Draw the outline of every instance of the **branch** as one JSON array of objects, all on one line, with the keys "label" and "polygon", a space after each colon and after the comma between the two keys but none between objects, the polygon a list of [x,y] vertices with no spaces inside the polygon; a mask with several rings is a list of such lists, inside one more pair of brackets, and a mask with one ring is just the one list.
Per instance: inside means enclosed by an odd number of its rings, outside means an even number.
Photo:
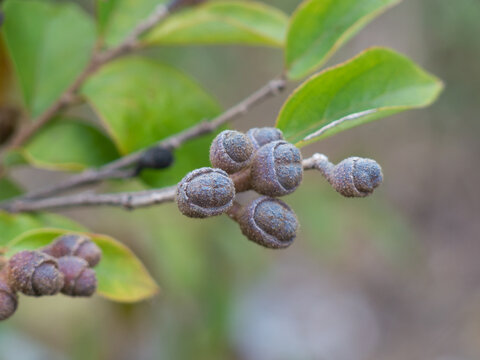
[{"label": "branch", "polygon": [[31,201],[25,200],[21,200],[2,206],[1,208],[11,213],[30,212],[49,209],[60,208],[65,208],[81,206],[115,206],[122,207],[129,210],[137,208],[144,207],[167,202],[172,202],[175,200],[176,186],[165,188],[145,191],[103,194],[97,194],[91,193],[79,194],[68,196],[49,198]]},{"label": "branch", "polygon": [[[176,186],[166,188],[134,192],[103,194],[88,193],[34,200],[19,199],[3,205],[0,208],[12,213],[27,212],[58,208],[64,208],[84,206],[113,206],[122,207],[128,210],[175,201]],[[303,160],[303,164],[304,170],[319,169],[321,172],[322,166],[330,166],[326,156],[319,154],[315,154],[310,158]]]},{"label": "branch", "polygon": [[9,149],[21,146],[26,142],[39,130],[49,122],[60,111],[74,102],[76,98],[75,94],[79,90],[86,80],[102,66],[119,57],[127,54],[133,51],[139,47],[139,37],[158,24],[166,18],[170,13],[168,5],[161,4],[157,6],[153,13],[147,18],[138,24],[132,32],[117,46],[102,53],[94,53],[87,66],[75,80],[45,112],[32,122],[30,126],[25,128],[18,133],[7,146],[6,149]]},{"label": "branch", "polygon": [[[167,148],[172,150],[180,147],[183,143],[214,131],[221,126],[230,121],[234,120],[248,112],[253,107],[261,103],[267,99],[280,93],[284,88],[286,84],[286,80],[282,77],[269,82],[264,86],[246,98],[217,117],[209,121],[204,121],[193,126],[174,135],[160,141],[153,145]],[[65,181],[38,191],[31,192],[22,197],[22,199],[37,199],[57,194],[64,191],[73,189],[84,185],[96,183],[109,178],[119,178],[114,176],[119,170],[137,163],[148,148],[125,156],[106,165],[97,169],[90,169],[71,177]]]}]

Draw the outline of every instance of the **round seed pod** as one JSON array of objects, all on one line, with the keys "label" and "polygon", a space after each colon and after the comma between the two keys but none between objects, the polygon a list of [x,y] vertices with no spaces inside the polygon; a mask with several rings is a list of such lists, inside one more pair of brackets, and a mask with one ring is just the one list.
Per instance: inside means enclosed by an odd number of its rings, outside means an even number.
[{"label": "round seed pod", "polygon": [[14,290],[10,286],[8,282],[8,276],[5,271],[1,271],[0,274],[0,321],[8,319],[12,314],[16,311],[18,303],[18,297]]},{"label": "round seed pod", "polygon": [[232,206],[235,195],[235,187],[232,181],[226,172],[220,169],[206,168],[201,168],[188,173],[177,186],[176,202],[180,211],[186,216],[196,218],[202,218],[219,215],[225,212]]},{"label": "round seed pod", "polygon": [[90,267],[93,267],[97,265],[101,259],[102,253],[100,248],[87,236],[79,234],[66,234],[57,238],[48,246],[42,249],[43,252],[57,258],[65,256],[76,256],[82,258],[87,261]]},{"label": "round seed pod", "polygon": [[242,210],[241,214],[237,220],[244,235],[250,240],[267,248],[275,249],[286,248],[292,244],[296,236],[296,232],[298,228],[298,221],[294,212],[290,207],[281,200],[265,196],[262,196],[252,201]]},{"label": "round seed pod", "polygon": [[264,127],[260,128],[253,128],[248,131],[246,135],[251,141],[255,149],[258,149],[263,146],[271,142],[280,140],[284,140],[282,131],[276,128],[270,127]]},{"label": "round seed pod", "polygon": [[288,142],[280,140],[269,143],[258,149],[251,165],[251,187],[260,194],[270,196],[282,196],[292,193],[301,183],[303,176],[302,156],[298,148]]},{"label": "round seed pod", "polygon": [[64,283],[63,275],[59,271],[56,259],[46,254],[39,251],[21,251],[11,257],[8,263],[8,280],[9,284],[14,291],[19,291],[26,295],[33,296],[55,295],[60,291]]},{"label": "round seed pod", "polygon": [[88,297],[93,295],[97,287],[97,279],[94,270],[90,268],[88,264],[84,259],[74,256],[66,256],[58,259],[59,268],[64,276],[64,285],[61,292],[66,295],[76,297]]},{"label": "round seed pod", "polygon": [[334,167],[330,175],[330,181],[335,190],[346,197],[364,197],[369,195],[382,183],[383,179],[382,169],[376,161],[370,159],[355,157],[351,157],[342,161]]},{"label": "round seed pod", "polygon": [[241,170],[249,165],[254,151],[253,145],[247,136],[241,132],[230,130],[225,130],[218,134],[217,136],[213,141],[210,148],[210,161],[213,167],[222,169],[229,174],[232,174]]}]

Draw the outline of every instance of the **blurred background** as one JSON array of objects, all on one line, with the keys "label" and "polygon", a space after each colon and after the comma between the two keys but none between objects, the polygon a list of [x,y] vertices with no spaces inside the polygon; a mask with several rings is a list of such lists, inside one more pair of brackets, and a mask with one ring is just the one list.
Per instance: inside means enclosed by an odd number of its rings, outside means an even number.
[{"label": "blurred background", "polygon": [[[480,360],[480,194],[479,143],[480,125],[480,0],[405,0],[364,29],[330,61],[330,65],[348,59],[370,45],[385,45],[400,51],[446,82],[446,90],[430,109],[412,111],[350,130],[303,149],[305,156],[319,150],[336,162],[353,155],[374,158],[383,166],[385,182],[370,199],[343,199],[315,172],[307,172],[303,186],[285,200],[295,209],[301,224],[299,237],[287,251],[268,251],[244,239],[236,224],[225,216],[201,221],[181,217],[173,204],[130,212],[114,209],[86,209],[62,212],[96,232],[109,234],[129,245],[145,263],[163,289],[155,299],[135,305],[116,304],[97,297],[92,300],[68,299],[60,296],[42,299],[21,298],[22,309],[8,322],[0,324],[0,359],[122,359],[355,360]],[[150,50],[148,55],[175,65],[193,76],[226,107],[235,104],[282,70],[281,51],[247,47],[191,47]],[[272,125],[282,103],[296,85],[292,83],[283,95],[265,103],[231,126],[237,129]],[[13,176],[27,188],[39,187],[59,178],[57,173],[19,168]],[[300,1],[271,0],[265,1],[290,13]],[[92,3],[85,0],[80,4],[91,12]],[[113,190],[124,190],[127,185],[115,184]]]}]

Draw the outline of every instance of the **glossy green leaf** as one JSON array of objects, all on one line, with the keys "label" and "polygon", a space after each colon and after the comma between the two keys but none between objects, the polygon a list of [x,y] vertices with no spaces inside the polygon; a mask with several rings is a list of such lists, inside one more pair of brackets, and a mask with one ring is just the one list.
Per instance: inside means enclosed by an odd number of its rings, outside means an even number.
[{"label": "glossy green leaf", "polygon": [[19,195],[23,192],[22,191],[18,185],[17,185],[9,179],[5,177],[1,177],[0,180],[0,201],[3,200],[8,199]]},{"label": "glossy green leaf", "polygon": [[[100,70],[86,85],[83,91],[94,109],[102,120],[121,153],[126,154],[139,150],[195,124],[202,120],[211,118],[218,113],[218,104],[194,82],[178,71],[154,61],[134,56],[117,61]],[[190,142],[175,153],[175,164],[167,170],[148,172],[144,175],[150,185],[174,184],[189,171],[208,163],[208,138]]]},{"label": "glossy green leaf", "polygon": [[171,17],[153,30],[145,37],[144,42],[149,45],[156,44],[180,45],[199,44],[247,44],[254,45],[283,46],[288,19],[286,15],[277,9],[258,2],[220,1],[218,2],[208,2],[204,4],[181,12]]},{"label": "glossy green leaf", "polygon": [[[86,233],[102,249],[102,258],[100,262],[94,269],[97,275],[98,285],[97,293],[111,300],[122,302],[137,302],[152,297],[159,291],[158,286],[140,261],[127,247],[114,239],[104,235],[92,234]],[[6,256],[10,256],[19,251],[26,250],[34,250],[47,245],[58,236],[68,232],[68,231],[57,229],[42,229],[40,230],[35,230],[24,233],[7,245],[8,251]]]},{"label": "glossy green leaf", "polygon": [[118,152],[110,139],[96,128],[93,126],[77,120],[61,118],[56,121],[43,128],[20,152],[28,162],[37,167],[55,170],[75,171],[82,170],[89,167],[97,167],[114,160],[118,157]]},{"label": "glossy green leaf", "polygon": [[288,75],[291,79],[298,79],[304,77],[317,69],[328,60],[328,58],[364,26],[391,6],[396,4],[401,0],[305,0],[292,16],[287,36],[285,56]]},{"label": "glossy green leaf", "polygon": [[87,64],[94,44],[95,36],[95,30],[93,22],[78,6],[70,2],[58,3],[35,0],[8,0],[5,4],[5,22],[3,26],[4,34],[23,94],[25,104],[33,117],[37,116],[50,106],[71,84]]},{"label": "glossy green leaf", "polygon": [[81,225],[65,217],[50,213],[22,214],[11,214],[1,211],[0,212],[0,246],[4,246],[18,236],[28,231],[48,227],[52,227],[75,231],[86,231],[86,229]]},{"label": "glossy green leaf", "polygon": [[362,53],[355,58],[341,65],[331,68],[312,77],[295,90],[286,102],[280,112],[277,122],[277,127],[283,131],[286,139],[300,146],[312,141],[320,139],[361,124],[409,109],[428,106],[436,99],[443,87],[441,81],[424,71],[407,58],[391,50],[382,48],[372,48]]},{"label": "glossy green leaf", "polygon": [[98,29],[107,47],[112,47],[119,44],[132,30],[138,23],[149,16],[159,4],[167,3],[167,0],[96,0],[97,8],[96,7]]}]

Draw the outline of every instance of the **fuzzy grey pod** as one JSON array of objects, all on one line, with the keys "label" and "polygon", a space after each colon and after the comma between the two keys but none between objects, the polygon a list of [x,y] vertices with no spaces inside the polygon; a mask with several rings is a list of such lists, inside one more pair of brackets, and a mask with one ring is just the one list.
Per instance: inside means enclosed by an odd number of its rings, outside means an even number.
[{"label": "fuzzy grey pod", "polygon": [[237,220],[244,235],[250,240],[267,248],[276,249],[286,248],[292,244],[296,236],[296,232],[298,228],[298,221],[294,212],[288,205],[281,200],[265,196],[262,196],[249,203],[242,211]]},{"label": "fuzzy grey pod", "polygon": [[264,145],[274,141],[282,140],[284,139],[282,131],[276,128],[270,127],[264,127],[260,128],[253,128],[248,131],[246,135],[252,143],[255,149],[258,149]]},{"label": "fuzzy grey pod", "polygon": [[18,302],[18,297],[15,291],[11,287],[8,282],[8,276],[6,271],[1,271],[0,274],[0,321],[8,319],[15,312],[17,308]]},{"label": "fuzzy grey pod", "polygon": [[258,149],[251,165],[251,187],[260,194],[270,196],[282,196],[292,193],[300,184],[303,178],[303,172],[302,157],[298,148],[288,142],[280,140],[269,143]]},{"label": "fuzzy grey pod", "polygon": [[213,141],[210,148],[210,162],[214,168],[219,168],[230,174],[232,174],[241,170],[249,165],[254,151],[253,145],[248,137],[244,134],[240,132],[232,130],[225,130],[218,134],[216,138]]},{"label": "fuzzy grey pod", "polygon": [[64,285],[61,292],[66,295],[76,297],[88,297],[93,295],[97,287],[97,282],[96,275],[93,269],[89,268],[88,264],[84,259],[74,256],[66,256],[58,259],[59,270],[61,271],[64,276]]},{"label": "fuzzy grey pod", "polygon": [[351,157],[342,161],[334,167],[329,180],[336,191],[346,197],[365,197],[371,194],[383,181],[383,176],[381,167],[375,160],[357,157]]},{"label": "fuzzy grey pod", "polygon": [[233,182],[225,171],[220,169],[216,169],[205,167],[193,171],[186,175],[177,186],[176,201],[179,209],[184,215],[194,218],[202,218],[219,215],[227,211],[233,204],[233,200],[235,196],[235,187]]},{"label": "fuzzy grey pod", "polygon": [[58,264],[55,258],[39,251],[21,251],[11,257],[8,263],[8,280],[9,284],[14,291],[19,291],[26,295],[33,296],[55,295],[60,291],[63,286],[64,282],[63,276],[58,269]]},{"label": "fuzzy grey pod", "polygon": [[88,236],[80,234],[65,234],[57,238],[48,246],[42,249],[43,252],[57,258],[65,256],[76,256],[82,258],[87,261],[90,267],[93,267],[97,265],[101,259],[102,253],[100,248]]}]

